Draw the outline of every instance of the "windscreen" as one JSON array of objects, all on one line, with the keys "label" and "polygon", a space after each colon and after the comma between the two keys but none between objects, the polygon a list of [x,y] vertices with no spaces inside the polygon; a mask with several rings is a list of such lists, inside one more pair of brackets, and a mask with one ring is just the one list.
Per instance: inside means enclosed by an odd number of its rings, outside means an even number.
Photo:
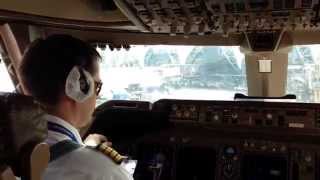
[{"label": "windscreen", "polygon": [[297,46],[293,46],[292,50],[289,54],[288,63],[287,88],[287,94],[295,94],[297,97],[297,101],[302,102],[320,102],[320,53],[319,48],[320,50],[320,45],[301,45]]},{"label": "windscreen", "polygon": [[242,93],[247,94],[247,88],[244,55],[240,52],[240,48],[235,46],[184,46],[162,45],[136,45],[131,47],[130,50],[114,50],[97,48],[103,59],[101,66],[101,76],[104,84],[102,91],[102,95],[99,99],[100,103],[109,100],[140,100],[153,102],[162,99],[187,99],[210,100],[232,100],[235,93]]},{"label": "windscreen", "polygon": [[1,53],[0,55],[0,81],[1,83],[0,88],[0,92],[13,92],[15,89],[11,79],[9,75],[6,67],[2,59]]}]

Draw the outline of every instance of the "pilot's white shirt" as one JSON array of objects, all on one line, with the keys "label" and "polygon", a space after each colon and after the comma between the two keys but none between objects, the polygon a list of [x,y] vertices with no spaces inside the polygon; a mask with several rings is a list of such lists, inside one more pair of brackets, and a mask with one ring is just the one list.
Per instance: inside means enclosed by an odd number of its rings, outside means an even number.
[{"label": "pilot's white shirt", "polygon": [[[85,147],[84,146],[71,152],[49,163],[47,170],[45,171],[43,179],[46,180],[133,180],[133,176],[120,166],[116,164],[110,159],[106,156],[101,153]],[[79,144],[84,145],[78,130],[71,125],[65,121],[57,117],[50,115],[46,115],[47,122],[52,122],[60,125],[64,127],[70,131],[74,136],[76,140]],[[69,136],[49,129],[48,133],[48,137],[46,141],[50,146],[54,145],[58,142],[69,139],[72,140]]]}]

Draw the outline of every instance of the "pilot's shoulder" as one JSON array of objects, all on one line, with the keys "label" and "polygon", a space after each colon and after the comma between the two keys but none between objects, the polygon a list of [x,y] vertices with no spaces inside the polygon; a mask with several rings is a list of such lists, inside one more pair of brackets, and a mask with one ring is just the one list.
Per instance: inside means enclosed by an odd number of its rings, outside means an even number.
[{"label": "pilot's shoulder", "polygon": [[103,154],[108,157],[112,160],[117,164],[121,164],[125,157],[121,155],[114,149],[108,145],[108,143],[104,142],[106,143],[102,143],[98,145],[95,149],[96,149]]},{"label": "pilot's shoulder", "polygon": [[44,176],[50,180],[63,179],[62,177],[70,177],[70,179],[77,179],[82,180],[86,179],[103,180],[133,180],[133,177],[123,168],[119,165],[115,163],[109,158],[96,150],[84,147],[81,147],[62,157],[50,163]]},{"label": "pilot's shoulder", "polygon": [[113,167],[118,167],[120,166],[116,163],[109,157],[103,154],[97,150],[91,148],[83,147],[73,152],[73,158],[75,158],[83,162],[91,162],[96,165],[103,166],[107,165]]},{"label": "pilot's shoulder", "polygon": [[83,169],[80,171],[89,171],[86,173],[90,173],[90,172],[98,174],[102,176],[111,176],[114,178],[112,179],[121,180],[125,180],[132,179],[132,176],[124,169],[119,165],[114,162],[111,158],[94,149],[84,147],[72,152],[70,155],[70,159],[69,159],[74,165],[72,166],[78,166],[77,169]]}]

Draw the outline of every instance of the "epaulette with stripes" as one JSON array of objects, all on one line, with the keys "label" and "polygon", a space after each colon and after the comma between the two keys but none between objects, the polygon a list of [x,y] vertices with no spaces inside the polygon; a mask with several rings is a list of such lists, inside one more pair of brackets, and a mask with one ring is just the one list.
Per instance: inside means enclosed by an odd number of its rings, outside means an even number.
[{"label": "epaulette with stripes", "polygon": [[112,148],[108,146],[107,142],[106,142],[99,144],[96,148],[96,149],[104,154],[114,161],[116,164],[120,165],[121,163],[125,158],[124,156],[120,155],[117,151]]}]

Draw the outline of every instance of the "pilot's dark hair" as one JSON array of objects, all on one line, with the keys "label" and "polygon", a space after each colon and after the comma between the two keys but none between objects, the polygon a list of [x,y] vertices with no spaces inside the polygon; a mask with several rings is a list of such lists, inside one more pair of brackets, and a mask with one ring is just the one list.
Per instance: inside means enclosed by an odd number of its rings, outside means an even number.
[{"label": "pilot's dark hair", "polygon": [[32,96],[41,103],[48,105],[56,105],[65,91],[65,83],[68,75],[72,68],[76,65],[85,69],[93,75],[96,73],[95,63],[101,59],[101,58],[96,49],[89,44],[81,40],[68,35],[56,34],[58,35],[52,35],[44,39],[35,40],[29,47],[24,54],[20,68],[20,73],[23,85]]}]

